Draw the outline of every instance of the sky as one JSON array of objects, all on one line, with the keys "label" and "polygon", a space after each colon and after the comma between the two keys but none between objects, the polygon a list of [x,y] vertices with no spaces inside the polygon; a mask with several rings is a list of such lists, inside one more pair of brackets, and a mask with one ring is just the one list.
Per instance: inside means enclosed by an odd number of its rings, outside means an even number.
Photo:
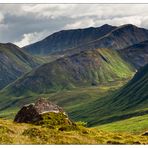
[{"label": "sky", "polygon": [[139,27],[146,28],[148,29],[148,4],[0,4],[0,43],[5,43],[10,42],[22,47],[38,41],[43,39],[53,33],[62,30],[82,28],[93,27],[98,27],[104,24],[108,24],[118,26],[125,24],[133,24]]}]

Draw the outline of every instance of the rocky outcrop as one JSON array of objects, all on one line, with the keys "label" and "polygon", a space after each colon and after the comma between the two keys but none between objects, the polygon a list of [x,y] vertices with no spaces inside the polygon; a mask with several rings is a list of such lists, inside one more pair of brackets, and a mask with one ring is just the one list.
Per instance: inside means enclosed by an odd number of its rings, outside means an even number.
[{"label": "rocky outcrop", "polygon": [[146,131],[146,132],[141,135],[143,136],[148,136],[148,131]]},{"label": "rocky outcrop", "polygon": [[55,104],[51,102],[50,102],[44,98],[40,98],[36,101],[35,105],[34,103],[27,105],[23,106],[21,110],[19,111],[15,117],[14,122],[23,123],[23,122],[26,123],[32,123],[37,122],[41,120],[42,120],[42,114],[53,113],[64,113],[62,114],[66,115],[63,109]]}]

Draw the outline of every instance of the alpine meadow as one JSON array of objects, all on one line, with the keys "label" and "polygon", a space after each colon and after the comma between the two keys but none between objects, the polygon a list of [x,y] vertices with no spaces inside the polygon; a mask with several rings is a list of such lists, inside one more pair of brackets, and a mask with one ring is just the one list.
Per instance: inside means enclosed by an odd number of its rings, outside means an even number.
[{"label": "alpine meadow", "polygon": [[106,144],[110,145],[119,144],[129,144],[133,145],[138,144],[148,145],[148,22],[148,4],[54,4],[1,4],[0,7],[0,100],[0,144]]}]

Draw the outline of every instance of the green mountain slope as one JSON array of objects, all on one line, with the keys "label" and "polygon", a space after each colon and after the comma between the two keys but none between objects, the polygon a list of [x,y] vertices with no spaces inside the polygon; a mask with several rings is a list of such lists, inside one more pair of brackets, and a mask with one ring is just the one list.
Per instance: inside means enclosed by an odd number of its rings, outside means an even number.
[{"label": "green mountain slope", "polygon": [[[35,93],[31,93],[20,96],[16,96],[14,93],[13,95],[8,93],[4,91],[0,94],[0,117],[13,119],[16,113],[22,105],[28,104],[32,102],[35,102],[38,97],[42,97],[49,98],[49,101],[51,101],[63,107],[67,112],[68,113],[74,109],[75,108],[81,107],[81,106],[92,102],[101,98],[107,94],[112,94],[113,91],[118,89],[126,83],[127,83],[128,80],[124,81],[117,81],[104,84],[97,86],[84,87],[80,87],[69,90],[55,91],[47,93],[39,94]],[[86,109],[85,109],[83,110],[88,110]]]},{"label": "green mountain slope", "polygon": [[68,57],[62,58],[50,63],[45,64],[37,69],[27,74],[8,87],[7,91],[11,94],[15,94],[18,96],[31,92],[38,93],[46,93],[53,90],[58,90],[69,89],[77,87],[86,86],[98,85],[102,83],[106,83],[131,77],[133,70],[134,69],[123,60],[120,57],[116,51],[105,49],[97,49],[95,50],[82,52]]},{"label": "green mountain slope", "polygon": [[25,52],[20,49],[20,48],[13,44],[9,43],[5,44],[0,44],[0,89],[1,89],[18,78],[20,76],[26,72],[30,71],[33,68],[39,65],[38,61],[34,58]]},{"label": "green mountain slope", "polygon": [[111,123],[98,126],[97,128],[101,130],[116,132],[127,132],[134,133],[138,134],[136,133],[140,133],[144,132],[143,133],[148,130],[148,114],[146,115],[133,117],[128,119],[123,120]]},{"label": "green mountain slope", "polygon": [[131,117],[140,116],[148,113],[148,63],[147,65],[140,69],[135,75],[133,79],[122,88],[111,95],[108,95],[102,98],[91,102],[92,103],[86,104],[78,107],[72,108],[74,109],[70,111],[70,115],[71,115],[73,119],[80,120],[88,121],[89,125],[92,126],[111,122],[126,119]]},{"label": "green mountain slope", "polygon": [[[120,58],[120,57],[116,51],[107,49],[97,49],[90,51],[85,51],[74,55],[59,59],[53,62],[45,64],[23,76],[13,83],[1,91],[0,92],[0,110],[2,111],[9,108],[13,107],[17,107],[25,102],[31,101],[30,97],[34,96],[34,97],[40,94],[46,94],[66,90],[71,90],[80,87],[84,87],[95,86],[103,84],[107,84],[116,81],[124,80],[130,78],[133,74],[134,69],[130,65]],[[60,98],[59,101],[60,103]]]}]

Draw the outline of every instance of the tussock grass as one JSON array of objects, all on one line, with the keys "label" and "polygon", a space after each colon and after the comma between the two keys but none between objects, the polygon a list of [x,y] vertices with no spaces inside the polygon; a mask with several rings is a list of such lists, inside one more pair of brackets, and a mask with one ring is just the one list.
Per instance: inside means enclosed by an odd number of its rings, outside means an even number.
[{"label": "tussock grass", "polygon": [[82,124],[78,124],[79,129],[67,131],[68,130],[61,131],[57,129],[52,129],[47,127],[43,127],[39,125],[35,125],[22,123],[15,123],[10,120],[6,120],[0,119],[0,144],[148,144],[148,138],[147,136],[135,135],[127,133],[121,133],[115,132],[117,133],[111,132],[107,132],[99,129],[93,128],[87,128],[81,125],[84,125]]}]

